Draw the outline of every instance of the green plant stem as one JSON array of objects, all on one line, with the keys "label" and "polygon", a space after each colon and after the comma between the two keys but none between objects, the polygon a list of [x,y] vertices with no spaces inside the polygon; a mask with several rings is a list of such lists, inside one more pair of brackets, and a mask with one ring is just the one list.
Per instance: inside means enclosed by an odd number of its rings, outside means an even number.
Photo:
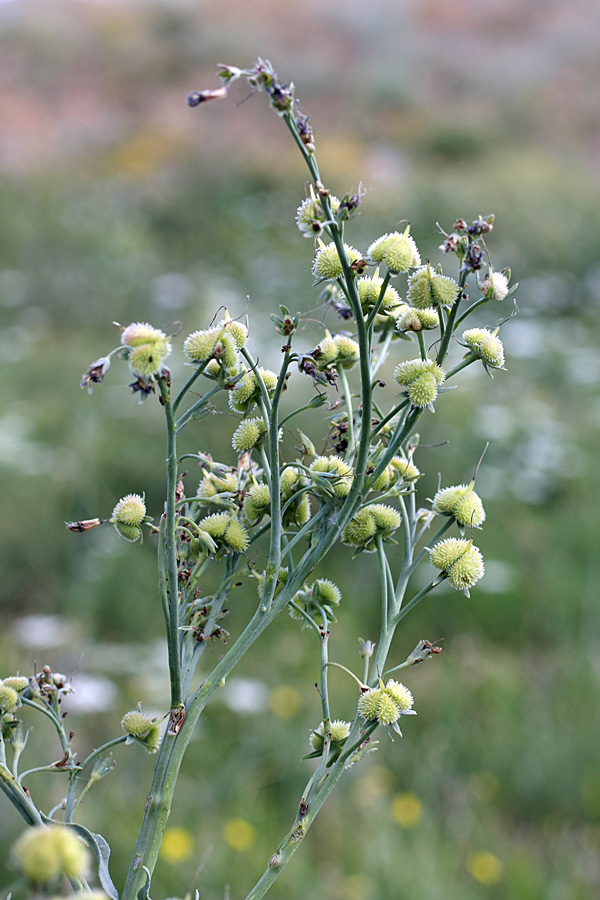
[{"label": "green plant stem", "polygon": [[471,351],[462,361],[451,369],[446,375],[446,382],[460,371],[470,365],[479,358]]},{"label": "green plant stem", "polygon": [[347,462],[354,457],[355,444],[354,429],[354,413],[352,403],[352,396],[348,382],[347,376],[344,368],[340,366],[337,370],[339,380],[342,390],[346,407],[348,424],[347,439],[348,444],[345,456]]},{"label": "green plant stem", "polygon": [[29,825],[38,825],[43,824],[43,819],[41,814],[26,791],[19,783],[14,774],[10,772],[7,766],[0,764],[0,787],[13,805]]},{"label": "green plant stem", "polygon": [[179,590],[175,527],[177,475],[177,455],[176,438],[177,430],[170,401],[170,392],[162,377],[156,376],[165,411],[167,438],[167,457],[166,461],[167,479],[166,518],[165,528],[167,565],[166,570],[168,589],[167,597],[169,618],[168,636],[168,649],[171,696],[171,709],[182,705],[181,680],[181,658],[179,624]]},{"label": "green plant stem", "polygon": [[181,402],[186,394],[204,370],[209,361],[210,360],[206,360],[197,367],[186,383],[179,392],[172,405],[173,414],[174,416]]},{"label": "green plant stem", "polygon": [[458,310],[462,297],[463,290],[467,279],[468,271],[460,271],[457,296],[453,304],[447,319],[446,326],[439,346],[437,358],[437,364],[442,366],[448,351],[449,343],[456,326],[456,319],[458,314]]},{"label": "green plant stem", "polygon": [[308,811],[303,815],[299,812],[292,827],[273,855],[265,872],[244,900],[261,900],[288,864],[298,848],[320,810],[341,777],[348,763],[349,757],[369,738],[377,723],[370,723],[364,730],[360,731],[360,723],[357,717],[341,754],[328,773],[319,778],[311,777],[303,796],[308,802]]},{"label": "green plant stem", "polygon": [[[199,410],[205,406],[207,402],[211,397],[222,389],[222,384],[217,384],[207,392],[194,403],[177,421],[175,427],[175,433],[177,434],[192,420]],[[157,380],[159,380],[159,376],[157,376]]]}]

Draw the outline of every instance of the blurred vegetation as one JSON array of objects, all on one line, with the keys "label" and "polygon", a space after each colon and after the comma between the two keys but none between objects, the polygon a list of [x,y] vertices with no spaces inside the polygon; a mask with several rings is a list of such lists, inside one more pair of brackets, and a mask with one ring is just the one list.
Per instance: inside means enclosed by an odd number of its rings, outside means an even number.
[{"label": "blurred vegetation", "polygon": [[[402,659],[422,637],[445,639],[442,656],[406,676],[419,712],[396,744],[382,739],[379,752],[352,770],[271,896],[291,900],[312,895],[340,900],[428,897],[588,900],[599,895],[600,792],[598,647],[600,639],[597,474],[600,279],[598,177],[598,15],[593,0],[573,4],[493,2],[399,4],[377,0],[368,16],[357,3],[245,4],[129,3],[0,3],[0,72],[7,86],[0,143],[0,361],[3,383],[0,437],[3,513],[0,522],[2,675],[46,664],[72,673],[82,701],[69,713],[83,753],[120,731],[120,717],[141,700],[146,711],[163,712],[167,699],[152,539],[141,547],[125,545],[111,529],[72,535],[62,521],[107,515],[123,493],[145,491],[149,512],[161,514],[164,448],[159,406],[136,404],[117,365],[91,397],[77,387],[83,370],[118,341],[112,321],[183,322],[183,335],[207,324],[221,305],[248,316],[263,364],[277,363],[266,321],[279,302],[322,319],[310,273],[312,244],[301,239],[292,221],[306,180],[299,157],[261,97],[188,111],[183,102],[188,90],[213,86],[216,62],[250,64],[257,55],[270,57],[282,78],[293,78],[315,131],[323,177],[335,193],[368,189],[350,243],[360,247],[406,217],[423,255],[439,260],[437,222],[449,229],[454,218],[495,212],[497,225],[489,241],[495,266],[512,266],[520,314],[503,329],[509,372],[471,377],[422,424],[426,444],[418,464],[428,472],[426,490],[469,479],[486,440],[492,440],[477,480],[489,517],[480,541],[489,574],[468,600],[451,592],[427,599],[407,621],[397,648]],[[220,701],[209,707],[185,765],[171,824],[192,834],[191,848],[177,831],[155,877],[154,896],[183,895],[200,865],[203,899],[245,895],[289,824],[310,764],[300,761],[319,715],[317,658],[310,637],[286,618],[251,651]],[[81,820],[113,843],[113,878],[123,880],[153,764],[137,747],[119,748],[115,772],[91,793]],[[343,589],[343,604],[331,647],[336,659],[355,668],[357,634],[373,639],[368,604],[376,569],[341,549],[327,570]],[[190,446],[229,460],[229,423],[203,419]],[[227,628],[236,632],[256,602],[246,586],[233,601]],[[335,716],[351,717],[356,692],[340,672]],[[22,826],[6,805],[0,815],[0,843],[7,848]],[[0,854],[0,884],[7,887],[15,877],[5,853]],[[46,758],[44,726],[38,722],[30,743]],[[485,307],[480,324],[495,326],[506,310]],[[51,778],[47,807],[59,801],[63,786]],[[39,791],[44,776],[32,775],[30,789]]]}]

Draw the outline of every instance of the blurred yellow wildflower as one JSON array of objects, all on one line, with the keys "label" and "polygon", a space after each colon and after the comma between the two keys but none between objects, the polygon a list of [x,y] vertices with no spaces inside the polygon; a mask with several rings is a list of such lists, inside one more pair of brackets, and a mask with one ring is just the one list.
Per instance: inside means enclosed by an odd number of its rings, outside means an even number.
[{"label": "blurred yellow wildflower", "polygon": [[467,861],[467,869],[474,879],[484,885],[489,886],[497,884],[502,880],[503,872],[503,866],[501,862],[495,855],[488,851],[482,850],[474,852],[470,855]]},{"label": "blurred yellow wildflower", "polygon": [[179,863],[184,861],[192,855],[194,841],[191,833],[186,829],[178,827],[169,827],[165,831],[163,840],[160,851],[161,858],[171,863]]},{"label": "blurred yellow wildflower", "polygon": [[226,820],[223,827],[223,837],[226,843],[235,850],[242,852],[248,851],[254,846],[256,839],[256,831],[250,823],[243,819],[239,818]]},{"label": "blurred yellow wildflower", "polygon": [[302,697],[298,690],[290,685],[280,685],[271,692],[269,700],[269,709],[276,715],[285,719],[294,717],[300,710],[302,706]]},{"label": "blurred yellow wildflower", "polygon": [[421,820],[423,815],[423,805],[419,799],[413,794],[408,792],[404,792],[394,795],[392,802],[392,816],[395,822],[402,827],[407,829],[412,828],[417,826]]}]

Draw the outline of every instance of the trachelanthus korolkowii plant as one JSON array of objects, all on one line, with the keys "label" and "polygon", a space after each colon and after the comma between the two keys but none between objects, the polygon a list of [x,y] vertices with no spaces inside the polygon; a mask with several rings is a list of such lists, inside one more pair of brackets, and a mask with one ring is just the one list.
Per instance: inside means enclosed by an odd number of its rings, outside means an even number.
[{"label": "trachelanthus korolkowii plant", "polygon": [[[67,889],[86,893],[92,869],[108,897],[130,900],[147,898],[182,759],[202,710],[255,641],[287,610],[313,639],[320,666],[320,710],[310,737],[307,758],[318,760],[299,801],[295,817],[246,900],[260,899],[286,866],[344,771],[375,747],[378,731],[400,734],[400,719],[415,714],[413,694],[392,676],[441,652],[425,639],[402,661],[388,658],[392,639],[406,614],[443,582],[466,595],[484,575],[483,556],[473,540],[486,518],[474,481],[441,487],[430,502],[419,498],[421,464],[417,427],[444,399],[462,369],[480,361],[488,372],[505,368],[496,304],[510,296],[510,271],[493,268],[487,246],[494,216],[458,221],[442,235],[441,254],[450,266],[423,259],[409,226],[390,229],[359,249],[345,239],[362,199],[361,191],[335,197],[320,176],[312,128],[295,99],[293,86],[280,83],[269,63],[260,59],[252,69],[220,68],[221,87],[189,95],[190,107],[227,96],[229,85],[240,77],[268,95],[272,107],[286,124],[308,168],[312,182],[295,215],[299,232],[315,242],[301,244],[324,309],[340,323],[323,330],[317,346],[304,345],[301,313],[282,308],[271,317],[282,351],[278,372],[261,367],[253,355],[247,322],[222,312],[219,320],[191,332],[181,344],[190,375],[182,386],[173,385],[167,363],[174,350],[170,331],[142,321],[121,326],[117,346],[91,364],[81,383],[90,389],[100,384],[117,358],[130,373],[132,390],[143,400],[157,400],[164,410],[167,451],[165,508],[151,519],[142,493],[133,492],[117,501],[110,516],[67,523],[75,533],[112,523],[122,538],[135,543],[146,530],[157,539],[159,588],[168,648],[171,701],[162,723],[135,709],[122,714],[122,733],[79,761],[61,712],[61,699],[71,686],[48,666],[31,678],[9,674],[0,685],[0,786],[32,829],[16,844],[13,860],[39,900]],[[127,880],[118,891],[109,876],[109,842],[76,822],[82,798],[113,769],[113,748],[122,742],[155,754],[156,766]],[[372,599],[382,613],[376,642],[359,637],[360,673],[346,671],[357,683],[356,708],[340,711],[328,686],[330,629],[345,605],[326,560],[330,550],[341,542],[351,557],[374,553],[381,577]],[[233,419],[230,456],[219,462],[210,455],[210,427],[201,451],[181,455],[177,444],[182,431],[220,406]],[[55,726],[59,747],[56,760],[23,772],[19,763],[27,741],[21,716],[36,710]],[[222,624],[228,606],[235,602],[234,587],[245,575],[256,580],[256,612],[240,635],[228,635]],[[23,782],[28,773],[41,770],[62,773],[66,780],[66,796],[55,808],[43,813]],[[314,409],[314,425],[309,435],[298,430],[297,450],[285,459],[281,440],[298,412]],[[207,647],[216,640],[226,645],[216,664],[197,689],[191,681]],[[466,327],[468,318],[490,302],[490,327]],[[219,588],[207,592],[205,572],[217,566],[222,575]],[[431,572],[426,586],[414,589],[413,574],[422,565]],[[199,476],[183,478],[183,461],[196,460]],[[393,374],[386,387],[379,377],[385,363]],[[305,392],[299,408],[289,408],[289,398]],[[297,386],[283,394],[290,378]]]}]

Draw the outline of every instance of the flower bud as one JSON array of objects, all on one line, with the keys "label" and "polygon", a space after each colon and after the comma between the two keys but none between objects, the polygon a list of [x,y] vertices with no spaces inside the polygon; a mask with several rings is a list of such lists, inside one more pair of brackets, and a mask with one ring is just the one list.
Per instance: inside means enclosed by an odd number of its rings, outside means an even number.
[{"label": "flower bud", "polygon": [[501,341],[497,336],[497,331],[493,333],[484,328],[474,328],[463,332],[463,340],[473,354],[489,365],[495,368],[503,368],[505,360],[503,345]]},{"label": "flower bud", "polygon": [[383,236],[371,244],[368,250],[368,258],[375,262],[384,262],[391,274],[396,274],[407,271],[412,267],[419,266],[421,261],[419,252],[413,238],[409,235],[409,226],[403,233],[393,232]]},{"label": "flower bud", "polygon": [[198,524],[200,530],[205,532],[218,544],[235,552],[242,552],[247,548],[249,541],[249,535],[244,526],[234,513],[216,513],[202,519]]},{"label": "flower bud", "polygon": [[243,420],[234,433],[232,437],[232,445],[234,450],[241,454],[253,448],[261,439],[266,431],[265,423],[262,417],[257,417]]},{"label": "flower bud", "polygon": [[136,494],[130,494],[118,501],[113,510],[111,521],[129,525],[135,525],[139,526],[143,521],[146,515],[146,506],[143,498]]},{"label": "flower bud", "polygon": [[[343,270],[336,246],[332,242],[326,246],[319,238],[319,243],[320,247],[315,258],[313,265],[313,274],[317,279],[328,280],[336,280],[342,276]],[[361,259],[361,255],[359,251],[352,247],[345,244],[344,248],[349,261],[351,264]]]},{"label": "flower bud", "polygon": [[456,299],[458,292],[458,285],[453,279],[435,272],[429,264],[419,269],[410,276],[409,281],[408,301],[415,307],[422,309],[438,306],[450,308]]}]

